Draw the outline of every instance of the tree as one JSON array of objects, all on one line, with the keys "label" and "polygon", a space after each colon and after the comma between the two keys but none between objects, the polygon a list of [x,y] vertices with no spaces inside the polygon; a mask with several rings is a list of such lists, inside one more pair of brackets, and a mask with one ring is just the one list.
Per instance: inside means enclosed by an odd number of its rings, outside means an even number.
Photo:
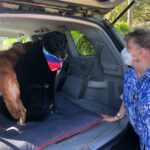
[{"label": "tree", "polygon": [[[142,23],[145,22],[150,21],[150,0],[135,0],[135,3],[132,9],[132,19],[133,25],[138,23]],[[127,0],[125,2],[120,5],[116,7],[109,13],[105,15],[105,18],[111,22],[125,9],[126,6],[127,8],[128,2]],[[121,17],[119,21],[123,21],[126,22],[127,20],[127,12],[125,15]]]},{"label": "tree", "polygon": [[150,0],[136,0],[136,1],[133,11],[133,18],[135,25],[137,23],[141,23],[145,22],[150,21]]}]

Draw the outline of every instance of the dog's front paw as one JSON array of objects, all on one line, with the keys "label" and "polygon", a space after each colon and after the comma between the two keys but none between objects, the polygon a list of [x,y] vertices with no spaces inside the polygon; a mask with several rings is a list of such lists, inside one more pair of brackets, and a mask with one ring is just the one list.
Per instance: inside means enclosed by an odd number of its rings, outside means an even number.
[{"label": "dog's front paw", "polygon": [[17,124],[22,125],[24,125],[25,121],[25,119],[20,118],[17,122]]},{"label": "dog's front paw", "polygon": [[26,119],[26,112],[21,112],[21,116],[19,120],[18,119],[17,123],[23,125],[25,123]]}]

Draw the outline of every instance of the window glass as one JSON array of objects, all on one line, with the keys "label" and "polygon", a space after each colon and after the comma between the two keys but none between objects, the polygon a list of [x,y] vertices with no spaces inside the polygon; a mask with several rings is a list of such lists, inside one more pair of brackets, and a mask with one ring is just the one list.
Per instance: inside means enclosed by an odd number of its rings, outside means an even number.
[{"label": "window glass", "polygon": [[19,40],[21,39],[18,39],[18,37],[0,37],[0,50],[7,50],[12,47],[12,44],[16,42],[19,42],[20,41],[21,42],[22,42],[23,43],[30,41],[29,40],[29,38],[28,37],[24,37],[21,41]]},{"label": "window glass", "polygon": [[44,35],[45,34],[35,34],[37,35],[33,35],[32,38],[33,41],[36,42],[39,40],[43,40],[42,39]]},{"label": "window glass", "polygon": [[70,31],[70,33],[72,37],[76,47],[79,55],[82,56],[92,56],[96,54],[96,52],[91,41],[81,32],[79,31]]}]

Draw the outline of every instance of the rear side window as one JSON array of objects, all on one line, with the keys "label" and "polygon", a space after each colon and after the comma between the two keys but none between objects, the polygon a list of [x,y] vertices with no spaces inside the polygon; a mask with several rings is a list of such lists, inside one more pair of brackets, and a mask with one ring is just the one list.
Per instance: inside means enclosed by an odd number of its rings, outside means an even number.
[{"label": "rear side window", "polygon": [[70,33],[72,37],[74,42],[79,55],[80,56],[93,56],[97,53],[96,52],[91,41],[81,32],[79,31],[70,31]]},{"label": "rear side window", "polygon": [[35,34],[37,35],[32,35],[32,40],[35,42],[40,41],[38,40],[42,40],[42,39],[44,35],[45,34]]},{"label": "rear side window", "polygon": [[[0,51],[3,50],[7,50],[12,47],[13,43],[18,42],[19,42],[18,37],[0,37]],[[20,42],[24,43],[29,41],[29,38],[28,37],[24,37]]]},{"label": "rear side window", "polygon": [[16,38],[2,37],[0,37],[0,50],[5,50],[9,49],[12,45],[13,43],[17,42]]}]

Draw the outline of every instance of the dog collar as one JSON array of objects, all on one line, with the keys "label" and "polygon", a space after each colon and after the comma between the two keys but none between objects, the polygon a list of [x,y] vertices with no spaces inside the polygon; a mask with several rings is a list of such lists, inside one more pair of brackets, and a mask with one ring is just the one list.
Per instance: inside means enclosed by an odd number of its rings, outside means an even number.
[{"label": "dog collar", "polygon": [[53,71],[59,70],[61,67],[61,63],[59,59],[54,55],[50,54],[43,46],[43,53],[45,57],[50,70]]}]

